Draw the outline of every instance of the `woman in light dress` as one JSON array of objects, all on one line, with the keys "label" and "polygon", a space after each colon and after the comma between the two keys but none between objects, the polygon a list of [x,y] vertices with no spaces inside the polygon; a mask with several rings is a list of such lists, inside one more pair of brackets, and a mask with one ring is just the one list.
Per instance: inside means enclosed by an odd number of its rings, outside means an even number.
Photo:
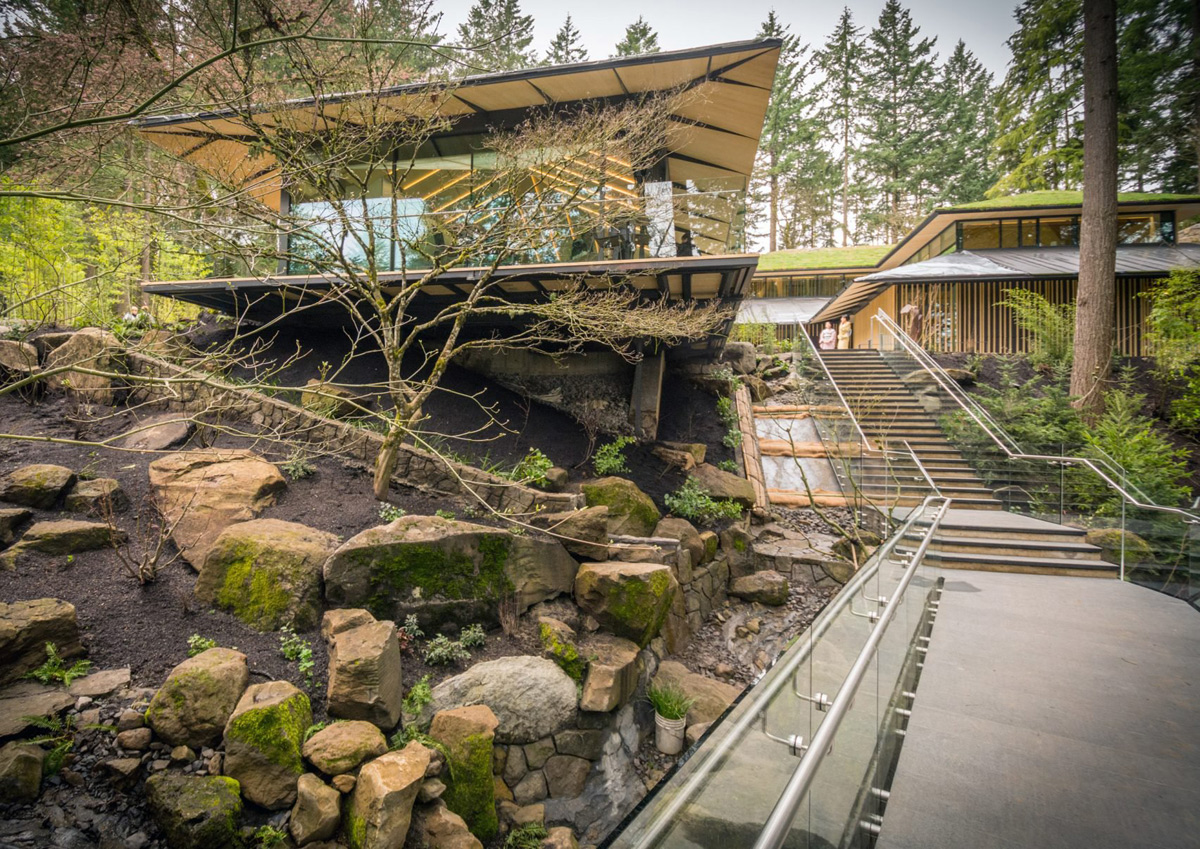
[{"label": "woman in light dress", "polygon": [[844,315],[841,319],[837,333],[837,350],[848,350],[851,346],[851,340],[852,326],[848,315]]},{"label": "woman in light dress", "polygon": [[826,321],[818,339],[818,345],[821,350],[834,350],[837,342],[837,332],[834,328],[832,322]]}]

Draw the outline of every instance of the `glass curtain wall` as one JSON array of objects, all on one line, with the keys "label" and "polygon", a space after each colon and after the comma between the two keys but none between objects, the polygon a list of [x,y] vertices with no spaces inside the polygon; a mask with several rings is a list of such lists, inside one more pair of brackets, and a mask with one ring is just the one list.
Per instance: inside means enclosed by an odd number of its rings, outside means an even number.
[{"label": "glass curtain wall", "polygon": [[[452,154],[393,157],[392,162],[349,167],[337,197],[298,184],[290,191],[290,211],[297,229],[289,238],[289,273],[314,273],[327,264],[366,266],[370,255],[379,271],[419,270],[448,255],[452,265],[525,264],[633,259],[730,253],[742,250],[746,195],[733,180],[670,182],[663,167],[635,175],[629,162],[619,156],[599,153],[567,160],[553,151],[537,152],[519,166],[500,165],[495,151],[467,150]],[[447,138],[436,146],[444,152],[455,140]]]}]

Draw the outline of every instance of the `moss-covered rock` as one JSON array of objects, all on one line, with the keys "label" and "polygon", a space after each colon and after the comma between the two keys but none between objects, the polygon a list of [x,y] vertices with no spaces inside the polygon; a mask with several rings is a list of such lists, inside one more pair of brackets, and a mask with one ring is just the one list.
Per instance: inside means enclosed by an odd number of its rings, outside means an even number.
[{"label": "moss-covered rock", "polygon": [[186,745],[194,749],[215,745],[219,741],[227,723],[248,684],[249,673],[244,654],[228,648],[212,648],[182,662],[173,669],[153,698],[145,715],[146,721],[160,739],[172,746]]},{"label": "moss-covered rock", "polygon": [[581,488],[588,507],[608,506],[608,530],[610,534],[641,536],[650,536],[662,515],[651,498],[631,481],[624,478],[612,476],[583,484]]},{"label": "moss-covered rock", "polygon": [[63,495],[75,481],[76,476],[70,469],[60,466],[48,464],[35,464],[21,467],[11,472],[0,480],[0,500],[23,506],[44,510],[52,509]]},{"label": "moss-covered rock", "polygon": [[667,565],[652,563],[605,562],[582,564],[576,579],[575,598],[578,605],[597,619],[603,628],[619,636],[625,637],[643,647],[658,634],[666,620],[679,585]]},{"label": "moss-covered rock", "polygon": [[432,516],[405,516],[389,524],[369,529],[344,542],[328,559],[324,568],[326,600],[335,605],[365,607],[377,616],[401,620],[410,613],[418,615],[427,632],[449,622],[460,625],[496,620],[499,600],[512,592],[513,586],[506,569],[514,537],[506,531]]},{"label": "moss-covered rock", "polygon": [[1117,528],[1093,528],[1086,532],[1086,542],[1101,549],[1101,558],[1108,562],[1120,564],[1121,560],[1122,540],[1124,545],[1125,559],[1126,564],[1151,564],[1154,560],[1152,549],[1146,540],[1135,533]]},{"label": "moss-covered rock", "polygon": [[231,777],[187,775],[176,771],[162,771],[151,775],[146,782],[146,793],[151,811],[172,849],[236,849],[243,846],[240,829],[243,807],[238,782]]},{"label": "moss-covered rock", "polygon": [[404,846],[411,821],[412,809],[431,759],[429,749],[414,741],[401,750],[390,752],[367,763],[360,772],[343,819],[344,832],[350,849],[393,849]]},{"label": "moss-covered rock", "polygon": [[498,833],[498,822],[495,805],[492,752],[496,728],[499,723],[494,713],[485,705],[475,705],[440,712],[434,716],[429,735],[445,747],[450,778],[444,798],[449,809],[463,818],[471,832],[482,841],[487,842]]},{"label": "moss-covered rock", "polygon": [[239,701],[225,728],[224,735],[225,751],[224,772],[239,782],[245,798],[267,809],[277,810],[289,807],[296,801],[296,782],[304,770],[301,753],[305,731],[312,723],[312,712],[309,697],[287,681],[274,681],[250,686]]},{"label": "moss-covered rock", "polygon": [[26,673],[42,665],[47,658],[45,643],[54,643],[60,655],[65,658],[81,657],[85,652],[80,640],[75,606],[67,602],[53,597],[8,603],[0,602],[0,686],[21,678]]},{"label": "moss-covered rock", "polygon": [[367,761],[387,752],[387,741],[379,728],[368,722],[351,720],[334,722],[316,733],[303,744],[302,753],[306,760],[326,775],[334,776],[351,772]]},{"label": "moss-covered rock", "polygon": [[580,653],[575,643],[575,631],[562,622],[548,617],[542,617],[539,621],[539,637],[546,655],[556,663],[575,681],[582,681],[588,662]]},{"label": "moss-covered rock", "polygon": [[329,554],[338,545],[336,536],[300,524],[271,519],[258,519],[232,525],[222,531],[206,554],[194,591],[199,600],[231,611],[250,626],[262,631],[275,630],[286,625],[299,630],[307,630],[317,625],[320,617],[322,567]]}]

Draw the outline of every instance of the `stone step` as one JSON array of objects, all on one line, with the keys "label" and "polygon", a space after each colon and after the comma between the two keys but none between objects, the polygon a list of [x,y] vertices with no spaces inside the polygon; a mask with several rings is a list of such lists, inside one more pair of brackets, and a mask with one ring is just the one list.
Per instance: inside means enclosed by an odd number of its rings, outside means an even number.
[{"label": "stone step", "polygon": [[925,561],[928,565],[948,569],[955,569],[1049,575],[1106,578],[1117,578],[1118,567],[1105,561],[1067,560],[1046,557],[1028,556],[971,554],[933,551],[927,551]]},{"label": "stone step", "polygon": [[977,554],[995,556],[1027,556],[1045,559],[1058,559],[1100,561],[1101,557],[1101,548],[1082,542],[994,538],[947,536],[939,533],[931,545],[931,549],[948,553]]},{"label": "stone step", "polygon": [[948,520],[942,522],[939,529],[940,534],[958,538],[989,539],[1011,542],[1075,542],[1080,543],[1086,541],[1086,531],[1045,522],[1041,522],[1031,526],[1023,526],[1019,521],[1020,517],[1013,514],[1005,514],[1014,517],[1012,521],[1002,520],[998,522],[985,524]]}]

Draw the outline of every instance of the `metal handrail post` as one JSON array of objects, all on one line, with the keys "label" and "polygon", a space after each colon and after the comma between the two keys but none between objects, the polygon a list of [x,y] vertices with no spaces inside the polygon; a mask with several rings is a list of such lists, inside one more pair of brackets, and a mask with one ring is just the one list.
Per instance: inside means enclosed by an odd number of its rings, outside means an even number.
[{"label": "metal handrail post", "polygon": [[947,498],[942,504],[933,518],[930,528],[900,580],[827,712],[804,755],[767,820],[754,845],[754,849],[779,849],[783,846],[799,808],[824,757],[830,749],[841,723],[852,704],[855,695],[877,650],[883,634],[894,617],[905,592],[922,560],[950,503]]}]

